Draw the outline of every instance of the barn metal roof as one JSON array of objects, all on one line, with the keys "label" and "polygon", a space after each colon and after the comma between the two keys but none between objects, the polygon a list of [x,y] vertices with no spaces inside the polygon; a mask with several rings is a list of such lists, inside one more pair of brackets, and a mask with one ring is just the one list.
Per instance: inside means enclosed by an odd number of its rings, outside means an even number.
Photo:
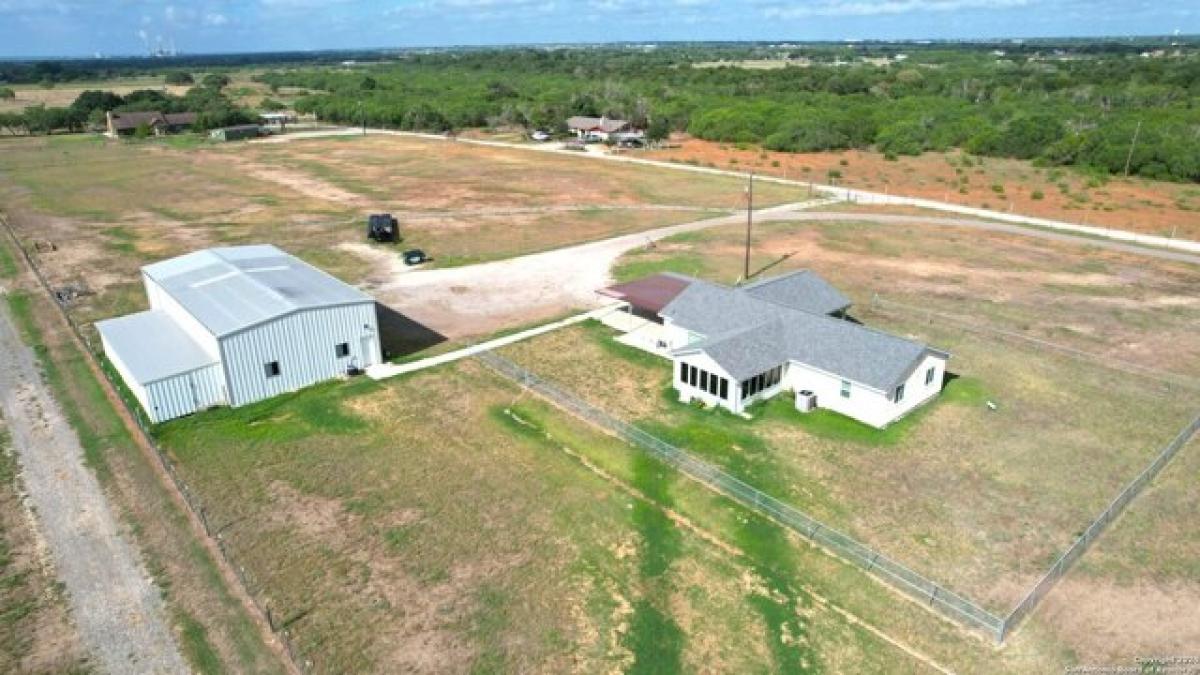
[{"label": "barn metal roof", "polygon": [[152,310],[97,322],[96,327],[105,340],[110,350],[115,353],[137,383],[143,385],[218,363],[217,359],[211,356],[166,313]]},{"label": "barn metal roof", "polygon": [[373,302],[370,296],[271,245],[252,245],[206,249],[143,267],[142,272],[161,287],[215,336],[224,336],[300,310]]}]

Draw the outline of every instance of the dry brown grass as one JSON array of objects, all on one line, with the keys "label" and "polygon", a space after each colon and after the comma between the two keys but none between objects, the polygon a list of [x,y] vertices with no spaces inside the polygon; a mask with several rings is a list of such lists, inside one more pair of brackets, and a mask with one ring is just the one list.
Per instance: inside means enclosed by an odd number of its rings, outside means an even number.
[{"label": "dry brown grass", "polygon": [[[671,148],[647,153],[652,158],[703,163],[721,168],[752,169],[760,173],[804,181],[830,182],[827,173],[833,169],[842,173],[837,185],[907,196],[939,200],[970,206],[1165,236],[1200,239],[1200,191],[1193,185],[1114,177],[1104,182],[1095,181],[1068,168],[1035,168],[1028,162],[995,158],[979,158],[982,163],[964,167],[960,152],[933,153],[887,161],[881,153],[852,150],[834,153],[780,153],[751,148],[740,150],[733,146],[682,137]],[[968,180],[965,194],[958,191],[962,177]],[[1034,193],[1041,191],[1041,199],[1034,198]],[[993,186],[1004,188],[999,195]]]}]

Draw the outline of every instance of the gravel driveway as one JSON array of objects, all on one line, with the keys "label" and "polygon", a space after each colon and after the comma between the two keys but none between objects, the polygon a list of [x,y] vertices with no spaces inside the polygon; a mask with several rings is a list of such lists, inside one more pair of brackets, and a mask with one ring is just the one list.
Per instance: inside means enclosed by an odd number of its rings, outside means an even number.
[{"label": "gravel driveway", "polygon": [[123,535],[94,474],[83,464],[83,452],[77,437],[40,376],[33,354],[19,339],[5,301],[0,296],[0,409],[9,423],[12,440],[38,526],[48,546],[57,576],[66,589],[71,615],[90,658],[101,673],[188,673],[168,626],[159,590],[149,578],[134,549]]},{"label": "gravel driveway", "polygon": [[[571,309],[597,307],[601,300],[594,291],[611,283],[610,268],[622,254],[653,241],[679,233],[744,222],[744,211],[735,215],[705,219],[509,259],[461,267],[423,270],[406,267],[398,256],[363,245],[350,244],[345,247],[374,263],[364,288],[394,310],[450,338],[473,337],[551,317]],[[755,221],[870,222],[883,225],[917,224],[986,230],[1078,244],[1183,262],[1200,263],[1200,256],[1071,234],[970,218],[810,211],[832,202],[828,199],[756,210]]]}]

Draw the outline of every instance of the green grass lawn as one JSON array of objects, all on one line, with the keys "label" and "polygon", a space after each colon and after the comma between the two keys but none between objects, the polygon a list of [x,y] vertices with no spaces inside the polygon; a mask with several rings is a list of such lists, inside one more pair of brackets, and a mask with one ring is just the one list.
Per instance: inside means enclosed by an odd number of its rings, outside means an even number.
[{"label": "green grass lawn", "polygon": [[962,592],[997,613],[1005,613],[1073,538],[1190,418],[1198,401],[1165,393],[1161,385],[1075,360],[1037,353],[923,325],[892,324],[886,328],[922,337],[951,351],[951,377],[942,395],[883,431],[831,412],[798,413],[787,395],[749,408],[750,418],[679,403],[671,387],[668,361],[616,343],[610,330],[595,322],[506,347],[503,353],[606,410],[667,441],[715,463],[754,486],[788,502],[941,583]]},{"label": "green grass lawn", "polygon": [[585,671],[614,669],[624,672],[920,672],[923,665],[825,606],[831,593],[910,638],[909,622],[925,626],[920,644],[972,671],[988,654],[919,608],[879,596],[862,590],[865,580],[797,541],[781,529],[689,481],[649,456],[570,418],[470,361],[375,383],[364,381],[323,385],[236,410],[217,410],[162,425],[156,430],[255,584],[319,672],[405,669],[420,663],[433,670],[560,672],[570,663]]}]

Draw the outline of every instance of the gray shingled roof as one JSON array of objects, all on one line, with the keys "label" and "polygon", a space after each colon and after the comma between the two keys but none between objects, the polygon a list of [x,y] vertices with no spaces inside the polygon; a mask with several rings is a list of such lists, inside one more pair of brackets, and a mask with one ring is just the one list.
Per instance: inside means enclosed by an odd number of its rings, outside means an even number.
[{"label": "gray shingled roof", "polygon": [[146,311],[121,317],[97,322],[96,327],[110,348],[120,359],[137,383],[144,385],[172,376],[192,371],[218,362],[210,356],[171,318],[162,311]]},{"label": "gray shingled roof", "polygon": [[246,246],[206,249],[143,267],[143,273],[158,284],[215,336],[223,336],[301,310],[369,302],[373,302],[371,297],[273,246],[267,245]]},{"label": "gray shingled roof", "polygon": [[[661,315],[687,330],[705,336],[700,342],[676,350],[676,354],[702,351],[713,359],[734,378],[742,380],[789,361],[794,361],[885,392],[895,387],[928,352],[941,353],[921,343],[895,336],[848,321],[813,312],[793,309],[800,306],[845,307],[820,287],[831,287],[813,273],[804,273],[820,282],[807,279],[780,284],[766,293],[752,293],[756,288],[732,288],[698,280],[691,284],[662,311]],[[816,288],[822,296],[814,303],[798,297],[788,297],[785,288],[797,293]],[[755,285],[758,289],[771,288],[774,278]],[[762,299],[762,295],[778,298],[779,302]]]},{"label": "gray shingled roof", "polygon": [[743,286],[741,290],[757,298],[802,311],[820,314],[830,314],[847,309],[852,304],[848,298],[818,275],[808,270],[801,270],[763,279]]}]

